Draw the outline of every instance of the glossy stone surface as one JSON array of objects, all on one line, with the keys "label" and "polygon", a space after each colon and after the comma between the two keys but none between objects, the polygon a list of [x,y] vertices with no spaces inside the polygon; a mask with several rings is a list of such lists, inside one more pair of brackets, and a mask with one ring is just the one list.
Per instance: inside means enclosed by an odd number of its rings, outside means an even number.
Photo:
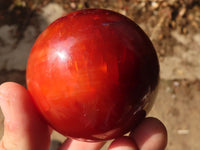
[{"label": "glossy stone surface", "polygon": [[74,12],[57,20],[47,27],[38,38],[31,51],[27,66],[27,86],[39,111],[52,127],[64,135],[74,138],[87,141],[98,141],[110,139],[120,136],[127,132],[145,117],[147,111],[151,108],[159,78],[159,69],[158,60],[152,44],[144,32],[132,21],[126,17],[111,11],[99,9],[91,9]]}]

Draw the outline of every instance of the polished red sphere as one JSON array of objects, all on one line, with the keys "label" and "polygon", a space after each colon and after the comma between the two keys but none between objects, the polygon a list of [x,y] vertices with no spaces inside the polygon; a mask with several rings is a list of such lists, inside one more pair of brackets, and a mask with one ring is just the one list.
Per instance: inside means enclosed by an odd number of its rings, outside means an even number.
[{"label": "polished red sphere", "polygon": [[98,141],[110,139],[118,137],[127,132],[145,117],[147,111],[151,108],[159,78],[159,66],[157,56],[153,46],[146,34],[132,21],[126,17],[112,11],[97,9],[89,9],[74,12],[58,19],[47,27],[38,38],[31,51],[27,66],[27,86],[30,93],[36,106],[48,123],[56,130],[66,136],[87,141]]}]

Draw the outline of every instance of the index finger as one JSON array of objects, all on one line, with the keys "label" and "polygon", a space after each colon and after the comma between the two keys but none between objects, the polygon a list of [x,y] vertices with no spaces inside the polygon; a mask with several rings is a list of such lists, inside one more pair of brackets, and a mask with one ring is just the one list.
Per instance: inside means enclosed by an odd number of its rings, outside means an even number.
[{"label": "index finger", "polygon": [[150,117],[145,119],[144,119],[139,126],[134,129],[135,130],[131,132],[130,137],[132,137],[135,141],[137,145],[140,150],[164,150],[167,144],[167,132],[166,128],[163,123],[159,120],[155,118]]}]

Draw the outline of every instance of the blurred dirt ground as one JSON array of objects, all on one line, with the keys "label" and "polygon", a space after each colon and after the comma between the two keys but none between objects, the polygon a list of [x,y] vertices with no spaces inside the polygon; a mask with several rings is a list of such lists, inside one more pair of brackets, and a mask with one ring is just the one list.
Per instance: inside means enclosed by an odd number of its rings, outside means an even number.
[{"label": "blurred dirt ground", "polygon": [[[41,31],[50,23],[57,18],[68,13],[79,9],[90,8],[100,8],[111,9],[129,17],[133,20],[149,35],[156,49],[160,62],[160,83],[158,95],[154,106],[148,116],[153,116],[159,118],[167,127],[169,137],[167,150],[199,150],[200,146],[199,142],[200,136],[199,132],[200,130],[200,75],[200,0],[170,0],[166,1],[158,0],[75,0],[31,0],[27,1],[23,0],[0,0],[0,83],[7,81],[15,81],[25,86],[25,67],[29,52],[35,40]],[[51,138],[62,140],[65,139],[56,133]],[[0,130],[1,136],[3,132],[3,117],[0,117],[0,121],[1,125]]]}]

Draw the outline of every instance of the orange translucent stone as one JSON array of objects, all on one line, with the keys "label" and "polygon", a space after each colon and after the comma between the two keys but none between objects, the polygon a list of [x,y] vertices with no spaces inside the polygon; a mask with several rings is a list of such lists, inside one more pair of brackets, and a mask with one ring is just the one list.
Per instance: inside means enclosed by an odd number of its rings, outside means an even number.
[{"label": "orange translucent stone", "polygon": [[58,19],[47,27],[41,34],[36,41],[31,51],[27,66],[27,86],[30,93],[36,106],[42,115],[53,128],[66,136],[87,141],[97,141],[106,140],[118,137],[122,135],[138,124],[145,116],[147,111],[151,108],[159,78],[159,66],[157,56],[153,46],[151,42],[144,32],[132,21],[126,17],[117,13],[111,11],[99,9],[89,9],[74,12]]}]

